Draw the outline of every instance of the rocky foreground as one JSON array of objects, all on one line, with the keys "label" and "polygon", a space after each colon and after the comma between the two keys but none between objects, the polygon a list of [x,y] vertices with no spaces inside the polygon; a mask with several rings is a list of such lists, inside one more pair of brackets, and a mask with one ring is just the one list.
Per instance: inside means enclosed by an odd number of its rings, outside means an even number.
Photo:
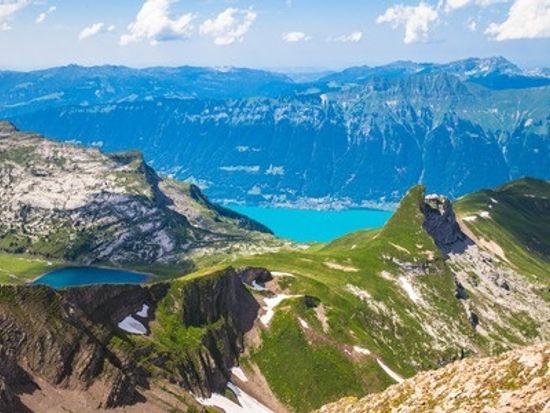
[{"label": "rocky foreground", "polygon": [[550,412],[550,344],[546,343],[504,353],[498,357],[482,358],[471,358],[456,362],[438,370],[421,373],[402,383],[390,387],[382,393],[371,395],[359,400],[355,398],[347,398],[321,408],[317,413],[359,413],[390,412],[394,413],[449,412],[474,413],[509,413]]}]

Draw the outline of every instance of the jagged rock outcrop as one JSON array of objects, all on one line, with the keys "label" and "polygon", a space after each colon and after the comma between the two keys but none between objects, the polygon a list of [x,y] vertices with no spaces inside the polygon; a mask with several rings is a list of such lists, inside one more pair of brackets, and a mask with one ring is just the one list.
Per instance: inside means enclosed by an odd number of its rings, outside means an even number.
[{"label": "jagged rock outcrop", "polygon": [[[546,315],[549,310],[548,302],[538,292],[546,288],[544,282],[529,280],[507,258],[501,247],[494,241],[488,241],[475,235],[455,214],[452,203],[446,197],[438,195],[429,195],[424,197],[424,201],[421,209],[424,216],[423,228],[432,238],[442,254],[453,275],[455,286],[455,298],[460,301],[470,325],[483,336],[493,339],[498,336],[498,329],[516,337],[515,339],[529,344],[532,337],[540,334],[544,338],[550,337],[550,321]],[[496,214],[496,209],[499,204],[497,191],[487,201],[486,208]],[[478,219],[492,220],[491,213],[480,211],[478,215],[464,217],[471,223]],[[546,212],[544,196],[539,199],[543,216]],[[502,343],[508,349],[510,344],[505,338]],[[516,215],[523,214],[523,208],[515,211]],[[523,194],[529,199],[536,195]],[[498,234],[488,234],[485,236],[494,237]]]},{"label": "jagged rock outcrop", "polygon": [[[251,329],[259,309],[259,305],[243,284],[238,274],[232,268],[198,279],[156,284],[147,287],[134,285],[107,285],[86,287],[57,291],[45,286],[0,286],[0,407],[17,405],[20,401],[13,388],[21,389],[23,384],[30,386],[39,378],[55,388],[85,391],[100,382],[108,389],[96,403],[102,408],[125,406],[146,401],[144,393],[154,387],[159,379],[179,385],[181,389],[197,395],[209,396],[213,392],[223,393],[231,374],[230,369],[237,364],[239,356],[244,350],[244,334]],[[134,341],[132,334],[125,334],[117,324],[131,315],[146,327],[147,333],[140,342]],[[148,310],[143,314],[144,304]]]},{"label": "jagged rock outcrop", "polygon": [[263,284],[272,280],[273,278],[270,272],[264,268],[250,267],[246,267],[238,270],[238,273],[241,279],[245,284],[250,285],[254,282],[258,283]]},{"label": "jagged rock outcrop", "polygon": [[141,154],[137,152],[105,154],[96,149],[89,149],[71,144],[54,142],[34,134],[20,132],[11,124],[0,121],[0,197],[4,203],[0,215],[0,250],[17,253],[23,252],[90,264],[96,262],[127,263],[178,263],[184,265],[189,256],[206,248],[222,250],[238,244],[260,246],[273,241],[267,234],[269,229],[234,212],[211,204],[196,186],[160,178],[145,162]]},{"label": "jagged rock outcrop", "polygon": [[244,334],[252,328],[259,311],[259,305],[243,284],[237,272],[231,268],[224,271],[206,276],[195,282],[185,282],[180,285],[173,286],[169,298],[175,302],[172,309],[182,321],[182,331],[189,329],[202,331],[198,345],[191,345],[187,349],[177,348],[177,341],[174,342],[174,353],[181,352],[186,355],[183,359],[177,354],[165,354],[164,360],[160,360],[156,365],[166,369],[172,380],[179,382],[182,386],[196,394],[210,396],[212,392],[224,393],[230,374],[230,369],[238,363],[239,356],[244,350]]},{"label": "jagged rock outcrop", "polygon": [[116,390],[107,396],[106,405],[113,406],[117,405],[122,401],[127,404],[136,400],[134,391],[138,376],[143,374],[137,369],[133,360],[122,353],[118,353],[109,347],[109,340],[116,331],[116,324],[128,314],[138,311],[145,302],[152,307],[165,294],[167,286],[161,284],[147,288],[136,286],[103,286],[89,287],[58,292],[43,286],[0,286],[0,349],[5,357],[32,375],[39,376],[53,385],[67,388],[86,389],[96,380],[101,378],[111,383],[110,377],[117,377],[112,382],[114,388],[121,380],[125,385],[126,396],[117,395]]},{"label": "jagged rock outcrop", "polygon": [[322,407],[317,413],[372,413],[383,412],[406,413],[426,413],[431,412],[452,413],[456,412],[469,413],[512,413],[545,412],[550,411],[550,344],[541,344],[505,353],[497,357],[485,358],[471,358],[456,362],[438,370],[421,373],[402,383],[390,387],[382,393],[370,395],[362,399],[350,398]]},{"label": "jagged rock outcrop", "polygon": [[450,201],[447,197],[436,195],[426,195],[423,210],[425,217],[423,227],[434,240],[436,244],[445,255],[451,252],[457,252],[464,251],[467,245],[473,244],[461,230],[458,224]]}]

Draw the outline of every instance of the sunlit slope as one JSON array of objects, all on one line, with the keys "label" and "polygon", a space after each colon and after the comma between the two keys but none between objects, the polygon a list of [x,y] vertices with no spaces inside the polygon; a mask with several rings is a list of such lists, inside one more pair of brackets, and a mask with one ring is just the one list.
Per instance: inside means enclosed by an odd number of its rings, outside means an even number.
[{"label": "sunlit slope", "polygon": [[[409,377],[419,371],[438,367],[470,354],[489,354],[533,342],[539,337],[550,337],[545,315],[550,309],[544,299],[545,283],[528,284],[528,279],[513,266],[490,251],[468,239],[459,229],[451,214],[463,248],[449,254],[442,252],[425,227],[428,207],[423,188],[419,186],[409,191],[392,218],[382,230],[356,232],[326,245],[300,251],[289,251],[237,259],[231,265],[265,267],[274,273],[274,281],[267,283],[268,291],[253,291],[266,311],[267,299],[282,294],[288,296],[275,308],[273,318],[266,326],[259,321],[260,335],[247,350],[243,364],[250,372],[258,366],[274,394],[286,405],[297,411],[308,411],[340,396],[365,394],[385,388],[400,377]],[[541,254],[536,270],[538,278],[548,269]],[[543,193],[532,199],[545,212]],[[494,280],[488,273],[501,273],[505,280]],[[513,248],[522,249],[523,245],[510,241]],[[485,260],[485,266],[478,265],[478,260]],[[473,229],[478,224],[477,220],[470,223]],[[509,199],[512,206],[520,201]],[[469,278],[477,280],[477,288]]]},{"label": "sunlit slope", "polygon": [[[423,216],[420,209],[423,196],[423,189],[417,186],[406,196],[394,216],[382,231],[358,232],[338,240],[315,252],[289,252],[239,259],[234,265],[263,266],[277,273],[289,273],[275,277],[277,290],[296,297],[286,300],[278,307],[271,325],[262,332],[262,344],[250,351],[250,360],[259,366],[276,395],[284,402],[299,411],[306,411],[343,395],[368,393],[384,388],[395,381],[382,368],[378,360],[400,375],[409,376],[422,369],[433,368],[473,350],[480,345],[460,303],[454,299],[455,287],[453,279],[433,241],[422,228]],[[303,299],[305,295],[317,298],[320,305],[309,308]],[[310,327],[305,328],[300,318]]]}]

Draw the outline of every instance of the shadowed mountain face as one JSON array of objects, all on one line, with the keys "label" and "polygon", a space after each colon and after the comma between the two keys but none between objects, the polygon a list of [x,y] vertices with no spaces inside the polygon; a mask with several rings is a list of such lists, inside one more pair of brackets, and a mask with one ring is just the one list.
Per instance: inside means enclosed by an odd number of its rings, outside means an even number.
[{"label": "shadowed mountain face", "polygon": [[[224,391],[230,372],[243,349],[243,335],[251,329],[259,309],[258,304],[246,289],[235,270],[229,269],[196,281],[148,286],[97,286],[57,291],[41,286],[0,286],[0,412],[54,411],[73,408],[84,412],[102,411],[122,406],[132,408],[137,412],[149,411],[158,412],[174,409],[200,408],[189,392],[204,396]],[[143,327],[148,336],[143,342],[124,334],[123,321],[129,319]],[[180,396],[166,399],[171,391]]]},{"label": "shadowed mountain face", "polygon": [[285,76],[236,69],[224,72],[194,68],[133,70],[119,67],[69,67],[40,72],[0,74],[4,81],[0,94],[0,115],[14,120],[22,127],[64,140],[72,140],[114,151],[139,148],[147,160],[160,172],[199,183],[213,199],[236,199],[256,203],[306,202],[307,198],[333,198],[342,203],[397,202],[411,186],[422,182],[432,191],[454,197],[485,187],[492,187],[522,176],[549,177],[550,165],[549,113],[550,91],[547,77],[530,77],[504,58],[466,60],[443,65],[398,62],[387,66],[354,68],[307,83],[295,83]]}]

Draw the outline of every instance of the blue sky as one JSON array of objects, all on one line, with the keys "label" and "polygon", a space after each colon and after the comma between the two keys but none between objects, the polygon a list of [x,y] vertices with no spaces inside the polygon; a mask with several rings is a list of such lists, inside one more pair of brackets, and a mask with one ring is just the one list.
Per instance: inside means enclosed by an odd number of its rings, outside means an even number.
[{"label": "blue sky", "polygon": [[468,57],[501,55],[526,68],[550,66],[550,0],[440,0],[406,1],[344,0],[102,0],[87,1],[66,0],[0,0],[0,68],[33,69],[73,63],[86,65],[103,64],[122,64],[131,66],[174,65],[241,66],[261,68],[303,69],[340,68],[361,64],[375,65],[401,59],[442,62]]}]

